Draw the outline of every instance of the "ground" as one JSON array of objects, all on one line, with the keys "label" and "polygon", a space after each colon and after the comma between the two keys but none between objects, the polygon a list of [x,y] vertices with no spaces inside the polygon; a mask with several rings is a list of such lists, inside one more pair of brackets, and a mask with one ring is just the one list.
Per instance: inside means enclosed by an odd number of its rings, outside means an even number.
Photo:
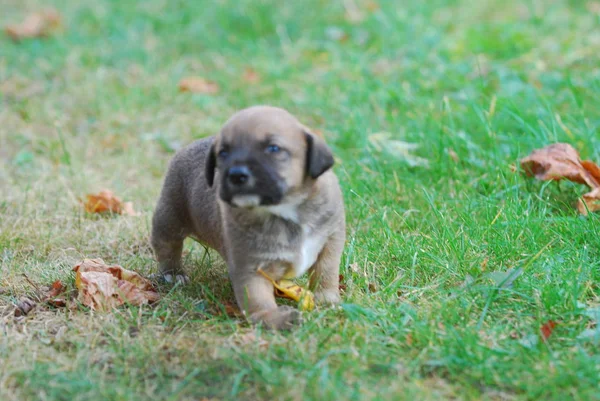
[{"label": "ground", "polygon": [[[571,143],[585,158],[600,161],[600,63],[600,3],[570,0],[508,0],[400,2],[391,0],[216,1],[4,0],[0,26],[20,21],[30,12],[53,6],[62,15],[64,27],[47,38],[15,42],[0,36],[0,400],[440,400],[600,399],[600,332],[595,326],[600,315],[599,215],[579,216],[573,205],[586,188],[577,184],[535,182],[521,174],[518,161],[534,149],[559,141]],[[348,235],[341,270],[345,286],[341,307],[304,313],[305,324],[290,333],[274,333],[252,328],[229,312],[233,296],[222,261],[194,242],[186,243],[185,265],[192,278],[190,285],[161,289],[162,300],[152,306],[126,307],[104,315],[81,307],[55,309],[41,306],[22,319],[12,317],[17,300],[58,279],[73,288],[73,264],[84,258],[98,257],[148,275],[157,270],[149,244],[149,223],[167,163],[180,146],[214,133],[235,110],[253,104],[271,104],[287,108],[309,127],[322,133],[334,151],[347,209]],[[78,200],[108,187],[142,213],[139,217],[87,215]],[[180,93],[177,82],[192,75],[218,83],[216,94]],[[541,330],[551,320],[557,324],[546,341]]]}]

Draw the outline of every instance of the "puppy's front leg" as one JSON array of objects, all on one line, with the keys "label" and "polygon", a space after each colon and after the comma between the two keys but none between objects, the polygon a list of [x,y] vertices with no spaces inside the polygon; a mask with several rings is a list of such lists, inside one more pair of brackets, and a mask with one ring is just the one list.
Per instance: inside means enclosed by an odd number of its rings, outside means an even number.
[{"label": "puppy's front leg", "polygon": [[238,305],[252,324],[262,324],[269,329],[282,330],[291,329],[292,327],[301,323],[301,314],[297,309],[287,306],[277,306],[275,299],[273,284],[253,269],[240,272],[241,269],[230,269],[230,275]]},{"label": "puppy's front leg", "polygon": [[181,261],[184,240],[188,231],[186,227],[172,210],[171,205],[167,204],[161,199],[153,218],[153,223],[151,237],[151,244],[153,248],[157,259],[159,263],[159,273],[166,282],[186,282],[187,280],[182,268]]},{"label": "puppy's front leg", "polygon": [[338,304],[341,300],[339,290],[339,270],[345,239],[343,235],[334,235],[328,240],[316,261],[309,271],[310,277],[309,287],[314,292],[316,302],[323,304]]}]

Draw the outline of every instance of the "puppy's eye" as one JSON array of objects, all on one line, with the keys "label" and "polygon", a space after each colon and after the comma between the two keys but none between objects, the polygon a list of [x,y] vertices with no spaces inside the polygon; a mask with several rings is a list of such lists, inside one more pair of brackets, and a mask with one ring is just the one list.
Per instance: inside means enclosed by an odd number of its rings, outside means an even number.
[{"label": "puppy's eye", "polygon": [[268,146],[267,145],[266,152],[269,153],[276,153],[280,152],[281,149],[278,145],[272,144]]},{"label": "puppy's eye", "polygon": [[229,152],[227,150],[223,149],[218,152],[218,157],[223,159],[227,157],[229,154]]}]

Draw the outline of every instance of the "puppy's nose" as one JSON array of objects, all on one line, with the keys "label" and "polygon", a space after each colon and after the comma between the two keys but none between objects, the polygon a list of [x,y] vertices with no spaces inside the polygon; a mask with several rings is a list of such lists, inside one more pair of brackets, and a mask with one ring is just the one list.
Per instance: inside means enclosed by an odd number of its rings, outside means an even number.
[{"label": "puppy's nose", "polygon": [[247,184],[251,177],[251,173],[249,169],[245,166],[233,166],[228,170],[227,174],[227,178],[230,183],[235,186],[243,186]]}]

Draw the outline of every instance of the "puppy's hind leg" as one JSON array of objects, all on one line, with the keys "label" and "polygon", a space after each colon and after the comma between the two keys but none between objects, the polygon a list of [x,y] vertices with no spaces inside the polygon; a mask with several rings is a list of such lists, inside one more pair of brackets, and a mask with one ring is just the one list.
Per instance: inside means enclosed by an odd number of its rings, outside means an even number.
[{"label": "puppy's hind leg", "polygon": [[339,277],[339,267],[345,241],[344,236],[338,235],[330,238],[314,264],[309,271],[310,277],[309,286],[314,293],[316,302],[320,304],[336,304],[340,302]]},{"label": "puppy's hind leg", "polygon": [[154,250],[159,266],[159,274],[167,283],[178,282],[183,283],[187,282],[187,278],[183,271],[181,262],[183,243],[188,234],[187,226],[181,223],[178,217],[165,208],[159,206],[154,214],[151,238],[151,244]]}]

